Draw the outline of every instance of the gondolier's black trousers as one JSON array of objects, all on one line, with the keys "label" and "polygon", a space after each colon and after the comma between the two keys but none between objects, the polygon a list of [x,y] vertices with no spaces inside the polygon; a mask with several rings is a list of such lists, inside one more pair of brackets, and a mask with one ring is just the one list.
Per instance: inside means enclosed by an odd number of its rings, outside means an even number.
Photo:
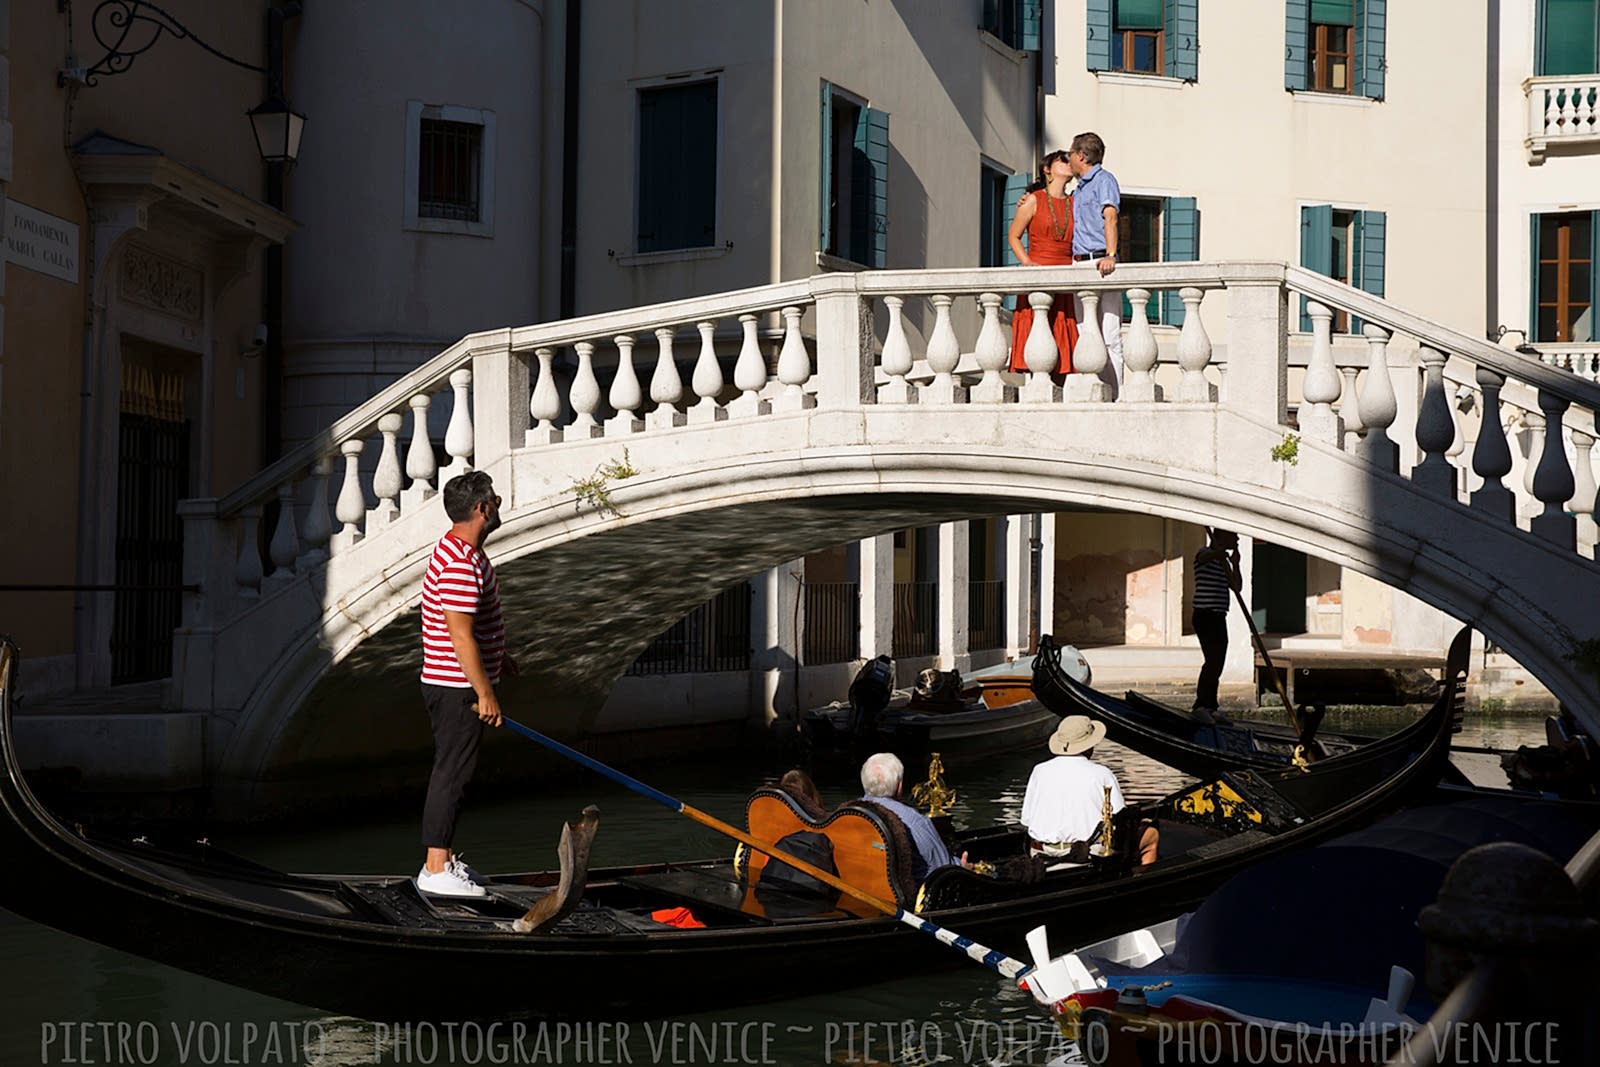
[{"label": "gondolier's black trousers", "polygon": [[1226,612],[1196,609],[1192,614],[1193,627],[1202,649],[1204,661],[1197,683],[1194,707],[1215,710],[1218,706],[1218,684],[1223,670],[1228,644]]},{"label": "gondolier's black trousers", "polygon": [[473,689],[423,684],[423,699],[431,721],[434,744],[434,758],[423,812],[422,843],[425,848],[451,848],[462,795],[476,768],[483,725],[474,708],[477,698]]}]

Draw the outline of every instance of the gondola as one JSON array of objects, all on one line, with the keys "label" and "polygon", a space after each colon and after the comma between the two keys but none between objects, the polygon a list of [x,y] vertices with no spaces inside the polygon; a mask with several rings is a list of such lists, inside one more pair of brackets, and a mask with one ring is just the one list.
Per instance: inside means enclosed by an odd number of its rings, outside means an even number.
[{"label": "gondola", "polygon": [[[1203,723],[1186,712],[1130,690],[1123,701],[1089,687],[1060,667],[1060,648],[1049,635],[1044,635],[1035,659],[1033,690],[1042,703],[1058,714],[1086,714],[1105,723],[1108,738],[1194,777],[1213,777],[1237,766],[1264,769],[1281,767],[1294,761],[1298,739],[1290,727],[1265,723]],[[1319,733],[1313,741],[1313,758],[1341,757],[1369,743],[1368,738]]]},{"label": "gondola", "polygon": [[[731,858],[592,870],[575,878],[552,872],[494,877],[481,900],[424,898],[407,876],[289,875],[229,856],[205,842],[163,842],[153,833],[114,838],[65,825],[40,805],[24,780],[12,741],[16,649],[0,641],[1,847],[20,876],[0,883],[0,906],[77,936],[273,997],[375,1020],[604,1019],[652,1018],[774,999],[965,965],[962,955],[888,917],[869,914],[849,896],[809,902],[763,891],[765,867]],[[1122,841],[1148,816],[1160,820],[1164,858],[1133,873],[1127,847],[1021,882],[958,867],[939,868],[920,886],[904,884],[905,852],[892,824],[872,810],[852,809],[814,820],[783,792],[760,788],[747,807],[750,832],[770,842],[791,826],[818,826],[836,845],[839,875],[963,935],[997,946],[1020,945],[1027,931],[1044,920],[1087,940],[1146,923],[1196,902],[1234,873],[1260,859],[1348,831],[1432,788],[1446,763],[1462,677],[1456,673],[1448,697],[1414,726],[1324,768],[1235,772],[1119,815]],[[960,834],[954,844],[982,864],[1029,863],[1020,828],[998,828]],[[517,933],[518,921],[563,883],[580,895],[552,910],[554,923],[531,933]],[[666,909],[686,909],[701,926],[687,929],[655,920]]]},{"label": "gondola", "polygon": [[[813,766],[831,764],[857,766],[866,756],[879,751],[895,752],[910,766],[921,766],[936,751],[947,765],[958,765],[995,754],[1039,747],[1058,725],[1061,717],[1039,701],[1032,692],[1033,672],[1015,665],[997,666],[964,678],[954,671],[925,670],[911,689],[895,689],[895,663],[891,657],[881,655],[863,666],[849,688],[847,699],[807,710],[788,726],[797,740],[801,761]],[[1070,647],[1063,656],[1069,664],[1078,657]]]}]

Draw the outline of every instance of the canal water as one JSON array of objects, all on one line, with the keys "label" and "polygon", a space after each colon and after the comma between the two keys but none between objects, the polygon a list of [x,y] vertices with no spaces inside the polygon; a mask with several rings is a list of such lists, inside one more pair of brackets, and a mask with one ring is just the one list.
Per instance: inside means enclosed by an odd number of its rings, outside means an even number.
[{"label": "canal water", "polygon": [[[978,965],[727,1012],[576,1029],[532,1024],[526,1032],[374,1024],[256,995],[67,936],[0,911],[0,1064],[427,1064],[451,1067],[480,1063],[911,1064],[933,1063],[1038,1064],[1075,1058],[1024,994]],[[529,789],[526,799],[474,805],[469,796],[457,842],[467,860],[485,872],[550,868],[561,822],[593,802],[604,812],[591,860],[595,866],[710,856],[727,852],[733,843],[597,776],[590,782]],[[419,863],[417,797],[384,821],[218,837],[213,843],[272,866],[307,872],[407,873]],[[649,783],[715,816],[738,823],[748,792],[783,768],[725,758],[703,763],[680,763],[646,772]],[[1016,821],[1028,775],[1043,751],[996,758],[946,775],[958,795],[952,815],[961,828]],[[1163,796],[1187,780],[1169,769],[1107,741],[1096,754],[1117,773],[1129,801]],[[1542,717],[1470,716],[1457,744],[1501,748],[1542,743]],[[1329,730],[1383,734],[1412,719],[1404,709],[1363,709],[1329,714]],[[860,795],[856,783],[840,778],[819,782],[828,805]],[[418,983],[471,982],[472,974],[418,974]],[[1021,957],[1021,944],[992,946]],[[27,870],[9,869],[4,876],[28,878]],[[728,974],[729,985],[757,976]],[[651,990],[639,988],[637,997],[647,1005]]]}]

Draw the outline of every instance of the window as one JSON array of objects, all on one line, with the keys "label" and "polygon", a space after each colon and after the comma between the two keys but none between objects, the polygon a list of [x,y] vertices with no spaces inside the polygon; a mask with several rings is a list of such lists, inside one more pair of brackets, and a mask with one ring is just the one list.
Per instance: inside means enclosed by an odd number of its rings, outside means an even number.
[{"label": "window", "polygon": [[1372,99],[1382,99],[1385,91],[1386,0],[1286,0],[1285,87],[1290,90],[1360,95]]},{"label": "window", "polygon": [[1593,0],[1540,0],[1538,7],[1538,21],[1536,71],[1542,76],[1600,73],[1600,4]]},{"label": "window", "polygon": [[[980,167],[980,236],[979,265],[985,267],[1011,265],[1016,262],[1010,251],[1008,240],[1008,230],[1015,211],[1013,206],[1021,194],[1022,182],[1017,183],[1017,194],[1008,198],[1012,177],[1007,172],[985,165]],[[1022,181],[1026,182],[1026,175],[1017,175]]]},{"label": "window", "polygon": [[[1144,263],[1193,261],[1198,258],[1198,215],[1193,197],[1152,197],[1124,195],[1118,217],[1118,256],[1122,263]],[[1153,324],[1181,326],[1184,319],[1184,306],[1176,291],[1152,293],[1146,309],[1147,319]],[[1124,292],[1122,312],[1124,321],[1131,319],[1132,308]]]},{"label": "window", "polygon": [[[1331,205],[1310,205],[1301,208],[1301,266],[1379,297],[1384,296],[1386,216],[1383,212],[1336,208]],[[1335,333],[1360,333],[1362,325],[1361,320],[1336,311],[1332,325]],[[1311,320],[1301,299],[1301,331],[1311,331]]]},{"label": "window", "polygon": [[1533,285],[1532,343],[1592,342],[1600,337],[1595,328],[1595,306],[1600,300],[1596,287],[1595,265],[1600,211],[1533,215],[1532,239]]},{"label": "window", "polygon": [[477,222],[480,218],[480,198],[482,134],[481,124],[422,118],[421,123],[417,214],[421,218],[451,219]]},{"label": "window", "polygon": [[406,229],[483,236],[493,236],[494,193],[495,119],[492,111],[462,107],[428,105],[412,100],[407,104],[406,161],[407,166],[403,224]]},{"label": "window", "polygon": [[876,269],[886,266],[887,231],[888,113],[868,107],[825,82],[822,89],[822,140],[820,245],[821,253]]},{"label": "window", "polygon": [[1010,47],[1020,51],[1038,51],[1040,47],[1040,35],[1042,15],[1042,0],[984,0],[981,28]]},{"label": "window", "polygon": [[716,244],[718,125],[718,83],[714,80],[639,89],[638,94],[638,166],[635,251],[642,253],[710,247]]},{"label": "window", "polygon": [[1086,56],[1088,69],[1094,71],[1116,71],[1167,76],[1193,82],[1198,77],[1198,0],[1087,0]]}]

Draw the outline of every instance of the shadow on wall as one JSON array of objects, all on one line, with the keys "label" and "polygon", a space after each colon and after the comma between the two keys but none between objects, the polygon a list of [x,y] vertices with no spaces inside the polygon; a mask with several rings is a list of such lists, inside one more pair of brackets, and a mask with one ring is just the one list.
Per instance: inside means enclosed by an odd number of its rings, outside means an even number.
[{"label": "shadow on wall", "polygon": [[1164,560],[1160,551],[1154,548],[1133,548],[1114,554],[1091,553],[1058,560],[1054,609],[1056,633],[1061,640],[1080,646],[1161,643],[1163,633],[1162,614],[1164,599],[1161,583]]}]

